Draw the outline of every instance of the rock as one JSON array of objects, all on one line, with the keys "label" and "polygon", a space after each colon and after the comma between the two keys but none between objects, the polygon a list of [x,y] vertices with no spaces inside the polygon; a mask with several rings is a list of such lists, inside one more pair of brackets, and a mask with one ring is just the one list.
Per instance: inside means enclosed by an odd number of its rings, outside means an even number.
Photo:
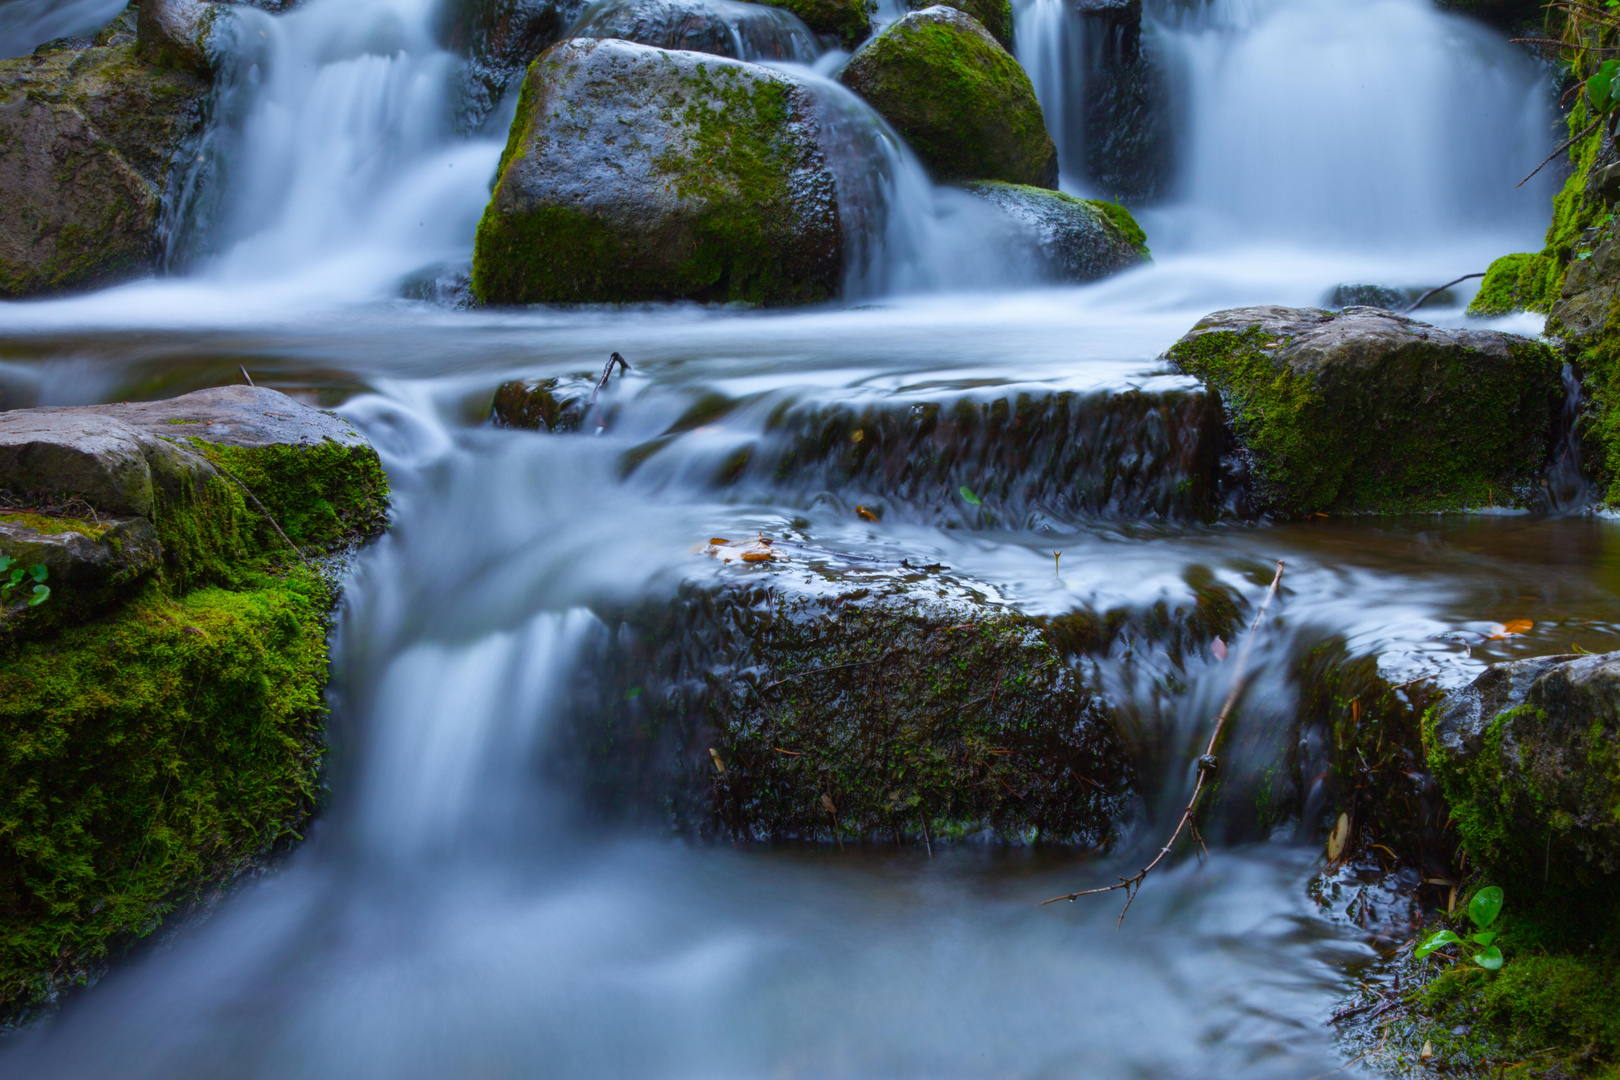
[{"label": "rock", "polygon": [[964,189],[997,206],[1031,235],[1048,260],[1055,277],[1062,281],[1091,282],[1151,260],[1144,234],[1128,211],[1116,204],[1078,198],[1042,188],[991,181],[963,184]]},{"label": "rock", "polygon": [[465,58],[460,83],[462,125],[469,129],[477,128],[500,101],[514,79],[519,79],[532,61],[554,42],[585,6],[584,0],[447,0],[439,6],[439,38],[445,48]]},{"label": "rock", "polygon": [[[1491,263],[1477,293],[1468,306],[1468,313],[1489,317],[1509,314],[1521,310],[1548,311],[1554,298],[1550,295],[1557,284],[1558,263],[1544,253],[1517,253],[1500,257]],[[1582,275],[1572,266],[1570,271],[1580,281]]]},{"label": "rock", "polygon": [[[1610,324],[1610,316],[1620,283],[1620,240],[1611,234],[1603,237],[1586,258],[1571,261],[1565,271],[1562,287],[1556,300],[1550,307],[1549,332],[1556,332],[1572,343],[1583,346],[1600,336]],[[1503,274],[1510,265],[1539,283],[1552,279],[1550,275],[1556,271],[1556,265],[1542,256],[1542,262],[1527,264],[1503,264]],[[1493,269],[1504,261],[1498,260]]]},{"label": "rock", "polygon": [[0,579],[0,627],[13,633],[25,625],[40,626],[79,620],[115,599],[129,585],[159,567],[163,550],[151,522],[144,518],[110,518],[97,515],[88,520],[0,509],[0,552],[16,561],[13,569],[46,568],[42,583],[50,590],[47,609],[29,604],[34,580],[28,576],[16,587],[4,587],[9,578]]},{"label": "rock", "polygon": [[795,14],[815,33],[831,38],[846,49],[853,49],[871,35],[871,16],[875,8],[874,0],[780,0],[774,5]]},{"label": "rock", "polygon": [[1544,657],[1494,665],[1467,687],[1449,694],[1431,715],[1426,735],[1429,760],[1441,779],[1458,830],[1471,857],[1491,869],[1501,883],[1518,882],[1540,886],[1550,878],[1564,887],[1612,882],[1620,866],[1620,652],[1596,655]]},{"label": "rock", "polygon": [[735,0],[604,0],[587,8],[571,31],[572,38],[614,38],[662,48],[702,52],[742,60],[791,61],[810,64],[822,51],[812,32],[798,17],[783,9]]},{"label": "rock", "polygon": [[580,39],[558,44],[530,69],[491,201],[477,230],[472,290],[485,303],[586,302],[682,299],[778,304],[820,301],[835,295],[841,281],[843,245],[834,177],[821,151],[818,106],[806,83],[776,70],[690,52],[672,52],[619,41]]},{"label": "rock", "polygon": [[839,79],[873,106],[903,136],[937,180],[993,180],[1055,189],[1058,167],[1055,147],[1046,130],[1041,110],[1026,72],[977,20],[951,7],[936,6],[906,15],[858,50],[841,73]]},{"label": "rock", "polygon": [[147,62],[155,65],[179,67],[203,76],[212,76],[219,62],[221,47],[215,36],[218,31],[217,23],[225,16],[226,8],[203,0],[140,0],[137,36],[137,52]]},{"label": "rock", "polygon": [[[961,11],[975,19],[1010,53],[1014,50],[1014,24],[1010,0],[957,0],[943,5]],[[918,11],[934,5],[927,0],[906,0],[909,10]]]},{"label": "rock", "polygon": [[596,380],[587,373],[573,377],[509,381],[498,386],[493,397],[491,418],[494,426],[557,433],[581,430]]},{"label": "rock", "polygon": [[14,298],[104,286],[150,273],[161,247],[159,228],[162,197],[172,169],[202,130],[209,83],[189,69],[157,67],[140,59],[126,35],[103,35],[112,44],[37,52],[31,56],[0,62],[0,297]]},{"label": "rock", "polygon": [[1558,358],[1541,343],[1492,331],[1441,329],[1376,308],[1353,307],[1337,314],[1319,309],[1256,307],[1217,312],[1202,320],[1166,354],[1183,371],[1203,378],[1222,398],[1234,435],[1250,461],[1252,487],[1262,508],[1291,519],[1317,513],[1387,513],[1462,509],[1483,506],[1539,506],[1546,500],[1539,482],[1564,399]]}]

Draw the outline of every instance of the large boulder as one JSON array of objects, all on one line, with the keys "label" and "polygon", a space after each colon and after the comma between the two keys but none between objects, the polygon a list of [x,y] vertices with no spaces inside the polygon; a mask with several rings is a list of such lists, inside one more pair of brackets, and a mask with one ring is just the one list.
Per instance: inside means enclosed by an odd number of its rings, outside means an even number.
[{"label": "large boulder", "polygon": [[874,0],[778,0],[776,6],[791,12],[798,17],[813,31],[835,41],[846,49],[852,49],[870,36],[872,14],[876,6]]},{"label": "large boulder", "polygon": [[1468,686],[1450,694],[1430,716],[1426,736],[1429,759],[1440,778],[1467,851],[1500,879],[1540,886],[1550,880],[1563,886],[1612,882],[1620,871],[1620,653],[1544,657],[1495,665]]},{"label": "large boulder", "polygon": [[1539,342],[1491,331],[1440,329],[1378,308],[1352,307],[1340,312],[1265,306],[1221,311],[1206,317],[1168,351],[1167,358],[1184,372],[1203,378],[1221,397],[1234,433],[1248,458],[1254,492],[1262,508],[1283,517],[1301,517],[1316,513],[1377,513],[1545,505],[1541,476],[1564,397],[1559,358]]},{"label": "large boulder", "polygon": [[627,301],[673,299],[781,304],[824,300],[836,294],[842,274],[843,242],[834,178],[820,147],[819,107],[807,83],[780,71],[697,53],[668,51],[615,40],[579,39],[559,44],[529,70],[493,194],[476,234],[472,287],[480,301],[498,303]]},{"label": "large boulder", "polygon": [[[943,5],[962,11],[975,19],[1010,53],[1014,48],[1014,25],[1010,0],[951,0]],[[928,0],[907,0],[907,7],[914,11],[920,11],[934,5]]]},{"label": "large boulder", "polygon": [[1042,188],[991,181],[963,184],[964,189],[997,207],[1031,237],[1048,262],[1052,275],[1061,281],[1090,282],[1151,260],[1144,233],[1129,212],[1116,204],[1079,198]]},{"label": "large boulder", "polygon": [[614,38],[662,48],[696,51],[748,61],[765,60],[810,63],[823,51],[813,33],[797,16],[783,9],[737,0],[602,0],[585,11],[570,33],[574,38]]},{"label": "large boulder", "polygon": [[202,130],[209,81],[189,68],[150,64],[137,55],[132,14],[125,15],[87,48],[42,48],[31,56],[0,62],[0,298],[18,298],[60,291],[98,287],[150,273],[161,248],[159,229],[163,196],[173,168]]},{"label": "large boulder", "polygon": [[995,180],[1055,189],[1058,171],[1057,154],[1027,73],[976,19],[952,7],[936,6],[906,15],[862,47],[845,67],[839,79],[873,106],[905,139],[937,180]]}]

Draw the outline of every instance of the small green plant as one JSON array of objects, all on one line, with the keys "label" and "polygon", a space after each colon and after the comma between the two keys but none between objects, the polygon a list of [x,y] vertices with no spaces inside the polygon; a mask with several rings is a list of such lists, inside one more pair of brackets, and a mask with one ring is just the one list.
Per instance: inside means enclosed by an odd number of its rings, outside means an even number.
[{"label": "small green plant", "polygon": [[1414,950],[1415,958],[1422,959],[1444,946],[1456,944],[1466,947],[1471,943],[1481,949],[1471,957],[1479,967],[1492,971],[1500,969],[1504,962],[1500,948],[1493,943],[1497,935],[1488,929],[1499,916],[1504,900],[1503,890],[1496,886],[1488,886],[1477,891],[1469,902],[1467,913],[1477,931],[1465,939],[1449,929],[1438,930]]},{"label": "small green plant", "polygon": [[34,564],[26,568],[19,566],[15,557],[0,554],[0,575],[8,575],[0,583],[0,596],[9,601],[12,595],[12,590],[30,579],[34,584],[27,603],[31,607],[38,606],[46,601],[51,593],[50,587],[44,583],[48,575],[48,568],[43,564]]}]

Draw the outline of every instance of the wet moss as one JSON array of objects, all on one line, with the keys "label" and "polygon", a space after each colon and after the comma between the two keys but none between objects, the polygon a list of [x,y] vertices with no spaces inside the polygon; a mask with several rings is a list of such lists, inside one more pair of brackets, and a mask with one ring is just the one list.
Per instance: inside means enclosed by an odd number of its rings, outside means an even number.
[{"label": "wet moss", "polygon": [[1187,336],[1167,353],[1185,371],[1203,378],[1222,395],[1237,439],[1251,456],[1256,497],[1269,512],[1294,519],[1316,513],[1398,513],[1537,504],[1537,473],[1545,461],[1561,394],[1558,360],[1543,345],[1526,340],[1511,340],[1506,358],[1441,348],[1416,340],[1372,363],[1345,363],[1303,372],[1276,358],[1286,344],[1255,325],[1240,331],[1213,331]]},{"label": "wet moss", "polygon": [[293,570],[280,577],[263,575],[238,591],[206,587],[176,598],[152,582],[114,615],[40,640],[0,643],[6,676],[0,685],[0,911],[0,1014],[48,997],[86,974],[122,938],[144,934],[203,883],[229,875],[293,832],[317,803],[330,586],[315,575]]},{"label": "wet moss", "polygon": [[[244,486],[287,535],[296,545],[322,552],[375,537],[387,526],[389,490],[379,457],[369,445],[344,445],[331,440],[312,445],[275,445],[247,448],[207,442],[193,437],[190,441],[214,465]],[[261,513],[253,515],[256,550],[269,553],[285,547]]]},{"label": "wet moss", "polygon": [[844,48],[851,49],[867,38],[871,30],[871,17],[876,5],[870,0],[782,0],[775,5],[796,14],[814,33],[834,36]]},{"label": "wet moss", "polygon": [[99,539],[110,526],[105,523],[64,516],[49,515],[17,510],[2,510],[0,514],[0,521],[21,525],[45,535],[51,535],[69,532],[77,532],[93,539]]},{"label": "wet moss", "polygon": [[1563,271],[1556,260],[1544,253],[1518,253],[1500,257],[1492,262],[1478,291],[1468,307],[1469,313],[1488,317],[1499,316],[1522,310],[1546,313],[1557,299]]},{"label": "wet moss", "polygon": [[1146,234],[1129,210],[1119,204],[1102,200],[1081,200],[1105,216],[1128,242],[1136,247],[1144,260],[1151,260],[1151,252],[1147,244]]}]

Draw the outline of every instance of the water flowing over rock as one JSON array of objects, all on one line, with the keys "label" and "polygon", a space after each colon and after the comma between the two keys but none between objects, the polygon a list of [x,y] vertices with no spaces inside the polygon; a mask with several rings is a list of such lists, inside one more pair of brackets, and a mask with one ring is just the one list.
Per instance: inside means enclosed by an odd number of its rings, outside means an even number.
[{"label": "water flowing over rock", "polygon": [[461,90],[464,123],[471,127],[480,124],[531,62],[556,41],[584,7],[586,0],[445,0],[438,17],[438,36],[446,48],[466,59]]},{"label": "water flowing over rock", "polygon": [[137,50],[150,63],[187,69],[204,76],[211,75],[218,65],[220,45],[215,38],[218,21],[229,17],[226,6],[198,0],[141,0],[138,11]]},{"label": "water flowing over rock", "polygon": [[1184,372],[1204,378],[1221,396],[1237,440],[1250,459],[1252,484],[1263,508],[1290,518],[1322,513],[1383,513],[1487,506],[1541,506],[1547,502],[1540,483],[1564,399],[1559,360],[1544,344],[1496,332],[1440,329],[1378,308],[1351,307],[1338,314],[1311,308],[1254,307],[1217,312],[1202,320],[1166,354]]},{"label": "water flowing over rock", "polygon": [[1427,740],[1430,761],[1438,770],[1459,831],[1471,855],[1508,883],[1538,886],[1551,879],[1564,888],[1610,883],[1620,868],[1620,652],[1594,655],[1555,655],[1495,665],[1466,688],[1450,693],[1430,719]]},{"label": "water flowing over rock", "polygon": [[989,181],[964,184],[965,189],[998,207],[1031,235],[1046,258],[1057,281],[1091,282],[1151,260],[1144,234],[1127,210],[1114,204],[1079,199],[1069,195],[1040,188]]},{"label": "water flowing over rock", "polygon": [[854,55],[839,79],[868,102],[902,135],[937,180],[994,180],[1056,188],[1058,158],[1027,74],[978,21],[954,8],[937,6],[909,14],[891,25]]},{"label": "water flowing over rock", "polygon": [[161,247],[162,200],[175,166],[202,129],[209,82],[191,70],[148,64],[137,55],[132,11],[106,28],[89,48],[43,49],[35,55],[0,62],[0,297],[19,297],[102,286],[151,273]]},{"label": "water flowing over rock", "polygon": [[871,0],[780,0],[775,5],[795,14],[815,33],[826,36],[847,49],[852,49],[868,38],[871,32]]},{"label": "water flowing over rock", "polygon": [[778,8],[735,0],[603,0],[584,11],[570,33],[574,38],[614,38],[662,48],[696,51],[747,61],[775,61],[812,62],[822,51],[813,34],[797,16]]},{"label": "water flowing over rock", "polygon": [[672,52],[624,42],[580,39],[557,46],[530,69],[492,199],[478,230],[473,269],[473,291],[484,302],[506,303],[697,299],[775,304],[823,300],[837,294],[844,252],[835,181],[822,152],[817,104],[802,81],[775,70],[689,52]]}]

